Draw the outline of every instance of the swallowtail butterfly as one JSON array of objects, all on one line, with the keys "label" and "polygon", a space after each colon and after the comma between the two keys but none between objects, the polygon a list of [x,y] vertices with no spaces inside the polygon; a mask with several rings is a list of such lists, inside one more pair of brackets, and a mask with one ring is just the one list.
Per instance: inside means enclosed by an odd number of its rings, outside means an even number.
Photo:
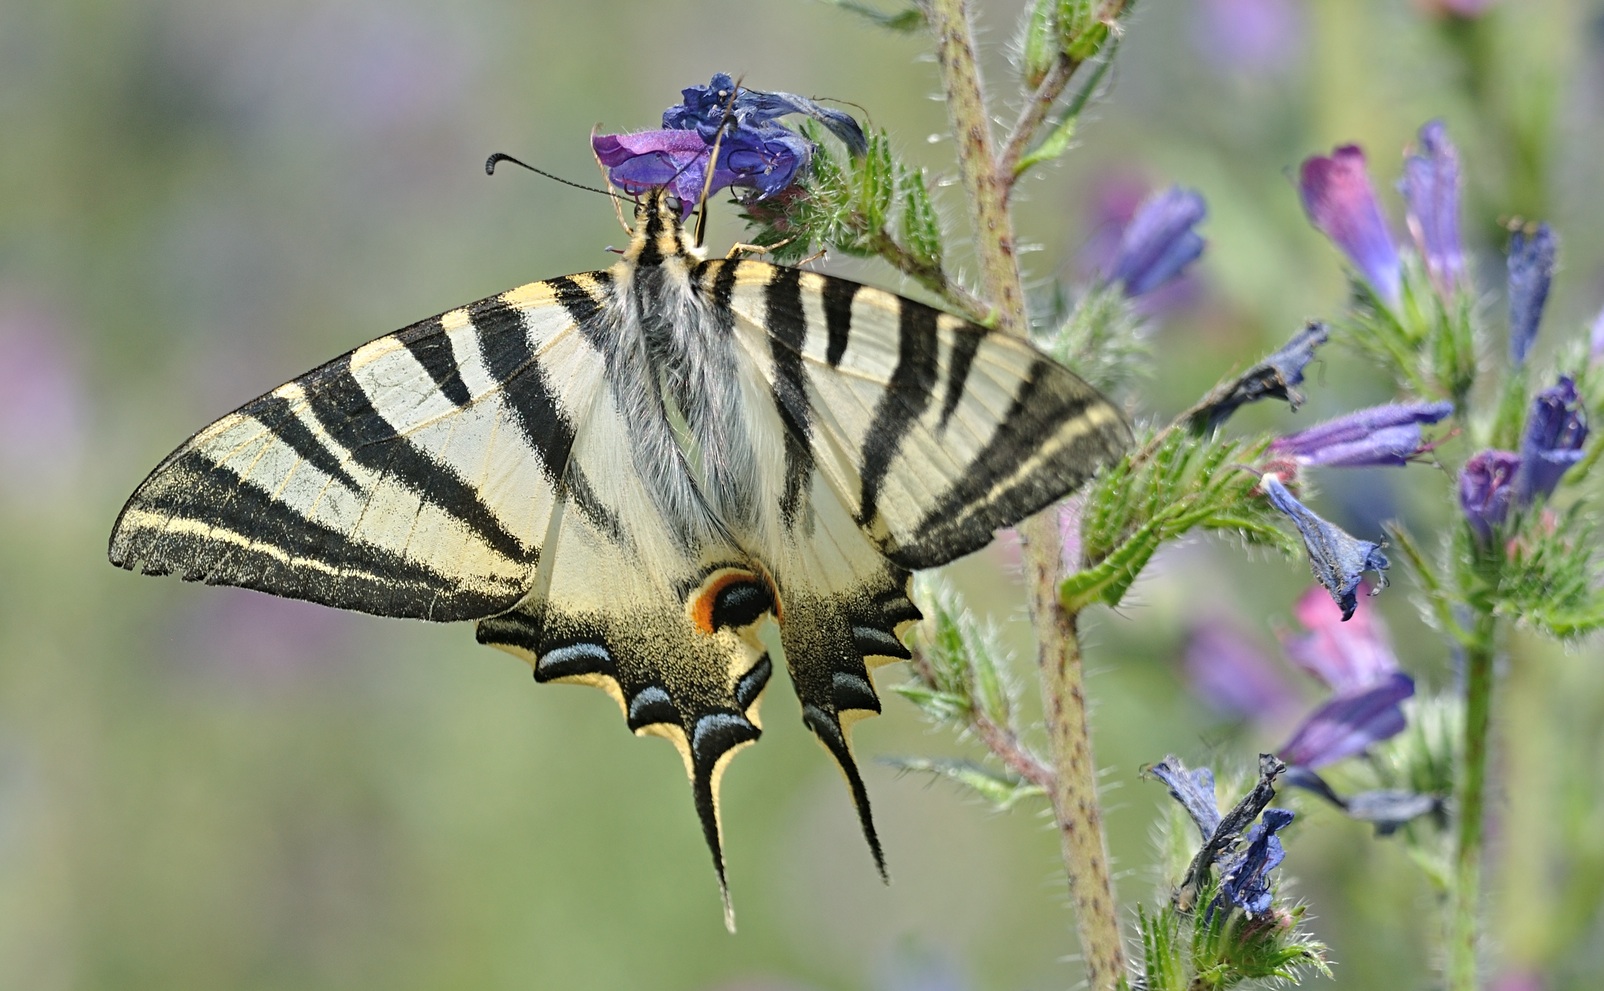
[{"label": "swallowtail butterfly", "polygon": [[997,532],[1067,494],[1130,444],[1121,414],[1085,382],[1023,341],[853,281],[747,258],[702,260],[683,233],[678,202],[658,189],[639,202],[631,245],[612,269],[535,282],[422,321],[366,344],[268,393],[203,429],[158,465],[127,502],[110,537],[110,561],[129,570],[260,590],[384,616],[477,622],[477,639],[526,659],[537,681],[594,684],[617,701],[632,732],[666,737],[681,753],[729,912],[719,825],[718,782],[731,755],[760,736],[759,704],[774,664],[758,630],[774,622],[806,724],[841,767],[880,872],[884,862],[848,737],[854,720],[881,710],[869,669],[910,655],[900,638],[920,614],[908,596],[910,574],[982,548]]}]

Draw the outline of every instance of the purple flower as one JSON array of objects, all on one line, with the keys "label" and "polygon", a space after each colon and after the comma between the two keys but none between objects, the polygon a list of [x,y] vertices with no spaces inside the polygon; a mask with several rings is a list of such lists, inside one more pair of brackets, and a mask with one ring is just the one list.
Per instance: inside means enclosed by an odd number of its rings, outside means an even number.
[{"label": "purple flower", "polygon": [[1509,346],[1512,363],[1518,366],[1523,364],[1536,336],[1556,264],[1557,239],[1547,224],[1540,224],[1529,237],[1524,231],[1517,231],[1512,235],[1508,257]]},{"label": "purple flower", "polygon": [[[700,199],[705,185],[709,194],[727,187],[742,186],[756,190],[756,199],[770,197],[789,187],[811,159],[813,147],[809,141],[775,121],[777,117],[798,113],[814,117],[846,143],[852,154],[862,154],[867,143],[855,119],[794,94],[762,92],[737,87],[729,75],[718,73],[708,86],[691,87],[682,92],[683,102],[664,111],[663,129],[616,135],[595,135],[591,141],[597,158],[609,169],[610,181],[634,195],[652,187],[669,186],[681,200],[687,213]],[[707,185],[707,173],[716,143],[719,158],[712,165],[712,183]]]},{"label": "purple flower", "polygon": [[1405,200],[1408,227],[1424,259],[1433,284],[1444,300],[1465,283],[1467,272],[1459,225],[1460,171],[1457,151],[1448,139],[1443,121],[1435,120],[1423,125],[1418,133],[1421,152],[1407,156],[1399,188]]},{"label": "purple flower", "polygon": [[1490,545],[1495,529],[1502,525],[1508,514],[1514,491],[1514,481],[1522,459],[1512,452],[1490,449],[1479,452],[1469,459],[1461,471],[1459,479],[1459,499],[1461,508],[1479,543],[1484,547]]},{"label": "purple flower", "polygon": [[[592,138],[593,150],[598,160],[608,168],[611,182],[635,196],[650,188],[664,186],[670,187],[686,209],[692,208],[700,198],[706,179],[706,164],[711,155],[711,149],[694,130],[658,130],[615,135],[598,134]],[[713,189],[720,189],[734,184],[737,177],[733,172],[715,170]]]},{"label": "purple flower", "polygon": [[1118,247],[1103,273],[1108,282],[1121,284],[1127,296],[1133,298],[1146,294],[1174,278],[1202,253],[1205,241],[1192,228],[1206,217],[1206,206],[1200,194],[1177,186],[1145,199],[1122,233]]},{"label": "purple flower", "polygon": [[[1222,880],[1219,897],[1215,904],[1226,902],[1243,909],[1250,918],[1267,912],[1273,900],[1269,885],[1269,873],[1281,864],[1284,858],[1284,850],[1281,841],[1275,834],[1293,821],[1294,813],[1285,809],[1266,808],[1259,822],[1247,835],[1247,845],[1241,856],[1223,864],[1221,868]],[[1215,905],[1211,905],[1205,920],[1212,914]]]},{"label": "purple flower", "polygon": [[1307,34],[1303,7],[1297,0],[1205,0],[1194,7],[1193,43],[1199,54],[1218,70],[1254,74],[1277,72],[1300,63]]},{"label": "purple flower", "polygon": [[1580,460],[1588,432],[1585,407],[1580,400],[1574,381],[1570,376],[1561,376],[1557,384],[1540,392],[1533,402],[1521,442],[1520,465],[1514,481],[1518,505],[1529,506],[1538,498],[1545,498],[1553,492],[1565,471]]},{"label": "purple flower", "polygon": [[1291,495],[1277,475],[1268,472],[1261,477],[1260,485],[1272,504],[1291,518],[1304,540],[1314,577],[1327,590],[1343,612],[1342,620],[1349,620],[1357,608],[1356,594],[1363,572],[1374,570],[1380,575],[1389,567],[1389,562],[1376,543],[1355,538],[1315,514]]},{"label": "purple flower", "polygon": [[1401,268],[1398,254],[1388,231],[1365,166],[1364,152],[1356,145],[1346,145],[1335,149],[1330,157],[1317,156],[1304,160],[1300,170],[1300,193],[1305,210],[1313,225],[1334,242],[1379,296],[1390,305],[1398,302],[1401,284]]},{"label": "purple flower", "polygon": [[1273,454],[1294,458],[1299,464],[1354,467],[1363,466],[1403,465],[1424,450],[1421,425],[1437,423],[1453,412],[1451,402],[1391,404],[1358,410],[1272,442],[1270,450]]},{"label": "purple flower", "polygon": [[1231,717],[1261,719],[1273,718],[1297,705],[1296,693],[1275,663],[1242,631],[1226,620],[1213,618],[1195,623],[1188,634],[1183,656],[1185,673],[1195,692],[1214,709]]},{"label": "purple flower", "polygon": [[1590,329],[1590,340],[1589,357],[1592,362],[1597,363],[1604,359],[1604,308],[1599,313],[1595,318]]},{"label": "purple flower", "polygon": [[1407,724],[1400,703],[1414,694],[1414,682],[1408,675],[1395,671],[1376,684],[1364,689],[1337,695],[1311,713],[1277,752],[1277,756],[1291,766],[1313,769],[1362,753],[1374,743],[1390,738],[1403,730]]},{"label": "purple flower", "polygon": [[1304,369],[1313,359],[1316,348],[1328,341],[1329,334],[1325,325],[1315,320],[1298,331],[1288,343],[1245,372],[1228,386],[1218,390],[1193,416],[1192,421],[1198,428],[1209,431],[1219,427],[1239,406],[1265,398],[1285,399],[1294,410],[1302,404],[1302,396],[1293,389],[1304,380]]},{"label": "purple flower", "polygon": [[1279,633],[1284,649],[1294,664],[1337,694],[1347,694],[1367,689],[1381,683],[1398,670],[1398,663],[1384,624],[1370,605],[1355,609],[1350,621],[1345,621],[1340,609],[1318,588],[1310,588],[1293,607],[1295,616],[1307,633]]},{"label": "purple flower", "polygon": [[1203,767],[1188,770],[1173,756],[1152,765],[1148,770],[1168,787],[1169,793],[1183,808],[1194,821],[1205,844],[1213,837],[1221,822],[1215,791],[1215,781],[1211,768]]}]

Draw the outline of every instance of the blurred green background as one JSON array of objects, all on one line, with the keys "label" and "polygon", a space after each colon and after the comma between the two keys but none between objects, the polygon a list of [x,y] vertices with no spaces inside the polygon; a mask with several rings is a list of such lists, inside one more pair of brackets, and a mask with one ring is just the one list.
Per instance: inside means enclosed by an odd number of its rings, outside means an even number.
[{"label": "blurred green background", "polygon": [[[752,86],[854,101],[915,161],[952,174],[935,71],[921,39],[885,34],[824,3],[289,0],[7,0],[0,23],[0,988],[400,988],[933,989],[1066,987],[1079,980],[1054,835],[1031,809],[995,815],[963,795],[876,765],[877,755],[973,753],[895,698],[856,734],[895,884],[879,884],[840,780],[778,678],[764,710],[767,733],[725,776],[726,851],[741,934],[728,936],[677,754],[661,743],[637,743],[600,692],[534,685],[524,664],[473,644],[472,631],[348,615],[248,592],[137,578],[106,565],[105,540],[122,499],[191,430],[364,339],[531,279],[607,266],[622,235],[604,201],[510,169],[486,179],[484,156],[502,150],[579,181],[595,180],[587,133],[650,126],[681,89],[727,69]],[[1339,312],[1344,288],[1336,254],[1303,222],[1291,173],[1301,157],[1359,140],[1395,217],[1399,153],[1425,119],[1446,117],[1470,177],[1465,222],[1490,289],[1501,286],[1497,220],[1517,216],[1555,220],[1564,245],[1544,346],[1580,332],[1604,300],[1604,15],[1598,2],[1504,0],[1470,88],[1452,30],[1408,0],[1150,0],[1139,4],[1111,88],[1062,167],[1026,184],[1021,219],[1033,282],[1075,273],[1076,258],[1134,189],[1180,181],[1208,197],[1210,247],[1182,303],[1160,318],[1158,371],[1140,392],[1144,414],[1178,411],[1219,375],[1282,341],[1303,318]],[[1231,615],[1268,645],[1309,578],[1304,566],[1199,542],[1167,555],[1122,611],[1092,626],[1097,758],[1107,772],[1110,832],[1125,902],[1156,896],[1148,831],[1165,795],[1136,769],[1172,750],[1194,761],[1245,762],[1287,728],[1233,726],[1194,698],[1178,663],[1185,624],[1201,615]],[[1604,958],[1594,882],[1573,883],[1600,855],[1598,645],[1564,653],[1517,641],[1500,725],[1510,789],[1498,798],[1493,941],[1502,970],[1547,973],[1547,987],[1591,988]],[[1313,808],[1288,839],[1288,862],[1347,988],[1428,987],[1437,909],[1404,853],[1358,825]],[[1321,510],[1361,530],[1396,512],[1429,522],[1449,483],[1421,466],[1401,473],[1326,478]],[[1310,383],[1306,411],[1254,410],[1248,423],[1294,425],[1388,396],[1360,364],[1334,353]],[[1020,592],[1005,551],[990,550],[954,570],[1027,652]],[[1420,627],[1403,582],[1382,599],[1406,668],[1437,687],[1449,683],[1446,647]],[[977,3],[996,98],[1014,86],[1005,58],[1020,4]],[[888,270],[859,263],[836,268],[896,288]],[[955,223],[966,214],[950,188],[941,203]],[[727,214],[710,243],[739,238]]]}]

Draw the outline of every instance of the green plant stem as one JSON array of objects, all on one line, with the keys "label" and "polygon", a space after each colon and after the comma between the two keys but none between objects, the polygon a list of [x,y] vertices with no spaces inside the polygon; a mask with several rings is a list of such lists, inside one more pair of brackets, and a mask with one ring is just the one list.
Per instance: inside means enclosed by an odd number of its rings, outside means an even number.
[{"label": "green plant stem", "polygon": [[[1126,986],[1123,949],[1102,824],[1089,731],[1076,614],[1062,609],[1057,590],[1062,552],[1055,519],[1043,513],[1022,525],[1043,689],[1043,707],[1053,772],[1052,800],[1089,986],[1095,991],[1110,991]],[[1008,200],[1012,177],[998,169],[964,0],[926,0],[927,19],[934,34],[962,181],[970,208],[985,296],[996,308],[995,327],[1023,337],[1029,327]]]},{"label": "green plant stem", "polygon": [[1494,677],[1496,618],[1488,607],[1479,604],[1469,647],[1465,651],[1466,705],[1458,800],[1457,832],[1453,866],[1453,883],[1447,939],[1447,991],[1478,991],[1477,953],[1479,944],[1480,888],[1489,735]]}]

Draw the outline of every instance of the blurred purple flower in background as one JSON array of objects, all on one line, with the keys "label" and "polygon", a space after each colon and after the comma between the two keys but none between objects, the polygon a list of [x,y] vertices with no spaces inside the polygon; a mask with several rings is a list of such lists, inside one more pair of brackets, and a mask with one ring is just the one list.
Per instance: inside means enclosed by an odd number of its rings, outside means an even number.
[{"label": "blurred purple flower in background", "polygon": [[67,328],[45,307],[0,295],[0,489],[10,501],[48,505],[70,484],[83,462],[89,423],[88,392],[67,342]]},{"label": "blurred purple flower in background", "polygon": [[1521,442],[1520,464],[1515,481],[1516,500],[1523,507],[1551,494],[1566,471],[1581,460],[1588,433],[1585,408],[1580,399],[1573,378],[1562,375],[1555,386],[1543,390],[1534,398]]},{"label": "blurred purple flower in background", "polygon": [[1450,402],[1381,405],[1356,411],[1273,441],[1270,447],[1270,454],[1295,459],[1300,465],[1354,467],[1373,466],[1401,466],[1428,448],[1423,441],[1422,424],[1436,424],[1454,411]]},{"label": "blurred purple flower in background", "polygon": [[1300,169],[1300,195],[1309,220],[1344,253],[1357,271],[1385,302],[1395,305],[1399,300],[1401,284],[1401,264],[1366,169],[1364,152],[1357,145],[1345,145],[1335,149],[1330,157],[1315,156],[1305,160]]},{"label": "blurred purple flower in background", "polygon": [[1179,187],[1170,188],[1145,198],[1121,233],[1118,245],[1102,274],[1107,282],[1121,284],[1126,295],[1133,298],[1147,294],[1180,275],[1189,264],[1201,255],[1206,242],[1192,229],[1206,217],[1206,206],[1199,193]]},{"label": "blurred purple flower in background", "polygon": [[1261,475],[1260,486],[1272,504],[1291,518],[1303,538],[1314,576],[1342,609],[1342,620],[1349,620],[1356,608],[1356,594],[1364,571],[1374,571],[1381,575],[1390,565],[1377,543],[1355,538],[1333,524],[1321,518],[1293,497],[1275,473]]},{"label": "blurred purple flower in background", "polygon": [[347,644],[360,620],[352,614],[304,601],[287,599],[243,589],[221,588],[211,591],[185,613],[178,639],[182,649],[175,653],[191,666],[185,673],[204,672],[253,686],[265,682],[290,682],[313,672],[332,674],[339,667],[331,661],[348,655]]},{"label": "blurred purple flower in background", "polygon": [[1294,605],[1294,615],[1306,632],[1278,632],[1290,661],[1334,693],[1341,694],[1364,690],[1380,683],[1399,669],[1395,653],[1384,625],[1366,596],[1363,608],[1356,608],[1351,618],[1345,619],[1340,609],[1318,588],[1310,588]]},{"label": "blurred purple flower in background", "polygon": [[1192,39],[1194,47],[1205,61],[1219,71],[1254,75],[1273,73],[1301,64],[1306,38],[1306,26],[1302,0],[1200,0],[1193,7]]},{"label": "blurred purple flower in background", "polygon": [[1481,16],[1495,5],[1499,0],[1416,0],[1418,6],[1428,15],[1447,18],[1466,19],[1473,19]]},{"label": "blurred purple flower in background", "polygon": [[1433,120],[1419,129],[1419,151],[1406,157],[1399,188],[1405,200],[1407,224],[1425,263],[1432,282],[1445,301],[1467,280],[1466,262],[1460,233],[1459,212],[1461,179],[1458,153],[1448,138],[1443,121]]},{"label": "blurred purple flower in background", "polygon": [[1522,230],[1512,234],[1508,258],[1509,352],[1513,364],[1519,366],[1524,363],[1536,336],[1556,264],[1557,240],[1547,223],[1541,224],[1529,235]]},{"label": "blurred purple flower in background", "polygon": [[1224,619],[1209,618],[1195,622],[1188,631],[1183,652],[1183,669],[1194,691],[1202,700],[1224,716],[1269,723],[1300,706],[1297,693],[1280,669],[1240,627]]},{"label": "blurred purple flower in background", "polygon": [[1589,355],[1591,361],[1596,363],[1604,360],[1604,308],[1599,313],[1595,318],[1590,328]]},{"label": "blurred purple flower in background", "polygon": [[1514,481],[1522,459],[1512,452],[1490,449],[1479,452],[1468,459],[1460,473],[1458,494],[1461,508],[1479,543],[1484,547],[1490,545],[1494,531],[1506,519],[1512,502]]}]

